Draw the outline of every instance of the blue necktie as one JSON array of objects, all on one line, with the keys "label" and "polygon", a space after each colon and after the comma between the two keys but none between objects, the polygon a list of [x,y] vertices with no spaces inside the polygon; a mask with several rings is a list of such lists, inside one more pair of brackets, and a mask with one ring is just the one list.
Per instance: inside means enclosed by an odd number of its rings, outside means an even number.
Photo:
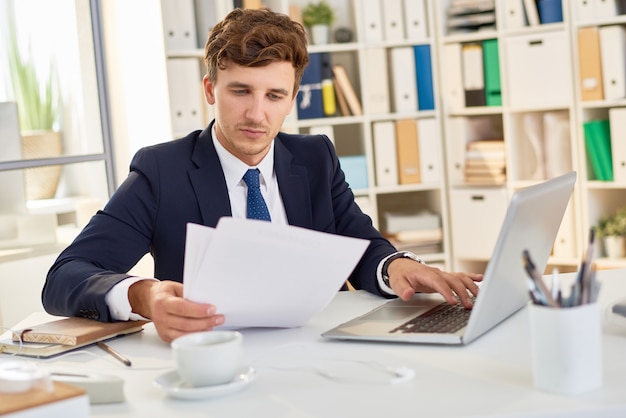
[{"label": "blue necktie", "polygon": [[249,169],[243,177],[244,182],[246,183],[248,188],[247,197],[247,218],[252,219],[256,219],[269,221],[271,220],[269,212],[260,190],[259,171],[258,169]]}]

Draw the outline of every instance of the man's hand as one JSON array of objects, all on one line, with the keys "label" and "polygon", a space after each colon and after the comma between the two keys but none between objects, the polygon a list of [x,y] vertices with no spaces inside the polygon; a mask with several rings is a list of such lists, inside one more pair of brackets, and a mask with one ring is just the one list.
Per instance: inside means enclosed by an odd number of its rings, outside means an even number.
[{"label": "man's hand", "polygon": [[214,305],[197,303],[183,299],[183,286],[181,282],[167,281],[142,280],[135,283],[129,288],[128,295],[131,306],[133,312],[152,320],[161,339],[166,342],[170,342],[174,339],[187,333],[210,330],[224,323],[224,316],[217,313]]},{"label": "man's hand", "polygon": [[464,307],[471,308],[472,304],[470,293],[475,296],[478,294],[478,287],[475,282],[482,281],[483,274],[467,273],[453,273],[445,272],[437,268],[418,263],[416,261],[405,258],[399,258],[389,263],[388,270],[390,286],[401,299],[407,301],[417,292],[426,293],[439,292],[449,304],[457,304],[457,295]]}]

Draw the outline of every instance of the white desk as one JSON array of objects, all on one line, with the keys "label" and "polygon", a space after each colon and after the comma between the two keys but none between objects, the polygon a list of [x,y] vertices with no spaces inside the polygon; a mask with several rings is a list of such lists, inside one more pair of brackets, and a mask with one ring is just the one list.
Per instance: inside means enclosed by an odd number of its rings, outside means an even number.
[{"label": "white desk", "polygon": [[[527,309],[522,310],[468,346],[456,347],[327,341],[319,336],[322,331],[385,302],[364,292],[341,292],[326,310],[314,318],[307,326],[297,329],[261,330],[244,330],[244,347],[249,361],[257,370],[256,379],[242,391],[221,398],[193,401],[171,399],[153,385],[153,379],[173,367],[169,346],[161,341],[151,325],[142,333],[112,341],[110,345],[133,360],[133,368],[127,368],[96,347],[86,349],[94,355],[80,354],[41,362],[46,368],[115,374],[125,378],[126,403],[91,406],[93,417],[243,417],[402,417],[513,416],[626,417],[626,328],[606,325],[603,334],[604,384],[601,389],[570,397],[541,392],[533,388]],[[599,302],[604,306],[626,295],[626,270],[601,271],[602,289]],[[354,362],[350,358],[368,361],[373,360],[391,368],[403,365],[413,368],[417,374],[411,381],[395,384],[387,384],[387,377],[370,365]],[[349,381],[332,380],[316,373],[315,367],[344,377],[356,378]],[[373,377],[378,379],[358,382],[354,379]]]}]

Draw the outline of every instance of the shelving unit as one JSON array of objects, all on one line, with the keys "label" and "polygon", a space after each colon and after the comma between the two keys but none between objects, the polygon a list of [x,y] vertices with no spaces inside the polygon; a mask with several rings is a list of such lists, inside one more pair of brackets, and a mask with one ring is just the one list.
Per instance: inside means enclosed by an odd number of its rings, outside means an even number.
[{"label": "shelving unit", "polygon": [[[338,154],[347,167],[346,157],[361,156],[366,174],[354,191],[358,203],[384,233],[387,214],[426,210],[439,215],[443,232],[442,250],[423,254],[426,260],[452,270],[483,271],[490,256],[510,198],[516,190],[571,170],[578,171],[578,181],[558,235],[549,264],[564,271],[575,270],[585,249],[589,229],[605,214],[626,203],[626,151],[615,152],[616,177],[614,181],[592,180],[585,146],[583,124],[591,119],[608,118],[611,109],[626,109],[626,98],[588,101],[582,100],[579,79],[578,30],[584,27],[626,26],[626,16],[621,15],[624,0],[616,0],[610,11],[611,0],[560,1],[562,20],[529,25],[524,6],[534,2],[523,0],[494,0],[493,25],[474,32],[452,33],[447,30],[448,9],[454,0],[397,0],[381,2],[362,0],[330,0],[338,18],[331,28],[331,36],[337,28],[347,28],[352,35],[350,42],[309,46],[310,53],[329,53],[332,63],[344,66],[362,106],[363,114],[354,116],[335,115],[311,119],[299,119],[295,108],[285,122],[284,130],[290,132],[331,132]],[[406,185],[384,174],[385,163],[390,157],[380,152],[396,145],[391,131],[386,135],[377,133],[404,120],[424,122],[434,130],[426,152],[435,174],[428,180]],[[430,49],[434,108],[400,110],[394,96],[393,51],[424,45]],[[185,0],[176,4],[176,11],[189,7],[203,14],[192,19],[198,34],[192,47],[168,48],[168,60],[186,59],[198,66],[202,62],[205,28],[222,18],[234,6],[232,1]],[[479,140],[504,141],[505,180],[488,182],[468,181],[466,171],[467,144]],[[489,71],[497,70],[499,84],[465,85],[463,60],[477,59],[476,50],[490,50]],[[390,39],[384,32],[399,10],[423,5],[424,29]],[[210,110],[203,107],[200,87],[190,84],[183,103],[194,103],[193,129],[201,129],[211,119]],[[263,3],[274,10],[289,13],[291,6],[305,7],[309,0],[268,0]],[[466,107],[465,88],[472,90],[487,89],[485,100]],[[369,99],[381,93],[380,85],[388,87],[389,96],[380,101]],[[395,78],[411,83],[411,71],[406,70]],[[186,127],[174,131],[174,137],[192,130]],[[382,66],[371,56],[383,57],[387,64]],[[381,81],[381,68],[387,68],[386,81]],[[596,3],[601,4],[598,14],[589,8]],[[616,266],[621,260],[606,260],[606,265]],[[544,0],[542,6],[556,0]],[[402,33],[390,28],[389,33]],[[173,107],[173,121],[177,114]]]}]

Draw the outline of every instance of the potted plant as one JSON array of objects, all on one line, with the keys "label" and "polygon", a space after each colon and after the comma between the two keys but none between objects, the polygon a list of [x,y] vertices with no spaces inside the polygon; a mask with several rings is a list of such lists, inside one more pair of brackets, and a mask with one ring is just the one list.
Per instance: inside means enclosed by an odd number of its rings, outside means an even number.
[{"label": "potted plant", "polygon": [[304,25],[309,28],[313,44],[324,44],[328,43],[329,29],[330,25],[335,21],[335,13],[331,6],[325,0],[321,0],[316,3],[310,3],[302,10],[302,17]]},{"label": "potted plant", "polygon": [[626,239],[626,207],[623,207],[616,210],[614,214],[601,217],[596,228],[597,235],[602,238],[605,252],[607,257],[612,258],[619,258],[624,257],[626,249],[625,243]]},{"label": "potted plant", "polygon": [[[62,137],[57,127],[60,111],[60,101],[57,89],[57,80],[56,67],[51,60],[48,70],[39,72],[31,57],[25,57],[20,53],[14,23],[9,29],[8,45],[9,67],[14,97],[17,104],[22,140],[23,159],[36,159],[53,157],[62,155]],[[61,172],[61,166],[44,166],[25,170],[26,194],[28,200],[52,198],[55,196]]]}]

